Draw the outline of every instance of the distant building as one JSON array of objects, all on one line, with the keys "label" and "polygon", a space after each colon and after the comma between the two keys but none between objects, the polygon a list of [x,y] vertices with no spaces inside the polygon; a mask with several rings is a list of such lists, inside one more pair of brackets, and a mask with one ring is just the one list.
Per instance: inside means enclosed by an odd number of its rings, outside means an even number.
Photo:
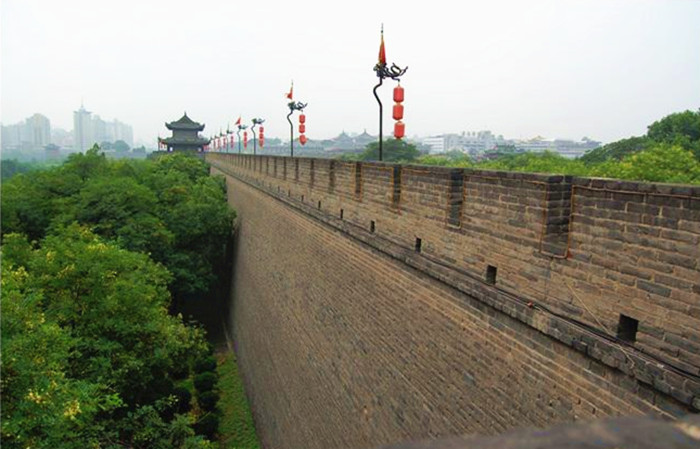
[{"label": "distant building", "polygon": [[566,140],[558,139],[554,140],[555,148],[558,153],[563,156],[571,159],[580,157],[588,151],[597,148],[601,145],[601,142],[595,141],[585,137],[579,143],[571,140]]},{"label": "distant building", "polygon": [[437,154],[444,153],[446,145],[445,144],[445,138],[443,134],[439,136],[433,136],[422,139],[422,143],[430,148],[430,154]]},{"label": "distant building", "polygon": [[27,140],[33,148],[42,148],[51,143],[51,127],[49,119],[44,115],[36,113],[27,119],[25,123],[25,133]]},{"label": "distant building", "polygon": [[73,113],[73,122],[74,126],[73,130],[74,142],[74,150],[78,152],[84,152],[92,147],[96,141],[93,136],[93,126],[91,112],[87,111],[81,103],[81,108]]},{"label": "distant building", "polygon": [[367,133],[365,128],[362,134],[352,136],[343,131],[337,136],[331,139],[322,140],[319,143],[322,147],[324,151],[331,153],[356,153],[364,151],[369,143],[377,141],[377,137]]},{"label": "distant building", "polygon": [[123,141],[129,145],[129,147],[133,147],[133,130],[131,126],[123,123],[118,120],[108,121],[103,121],[99,115],[93,115],[92,120],[93,140],[99,143],[106,142],[113,143],[119,140]]},{"label": "distant building", "polygon": [[36,113],[22,122],[12,125],[2,126],[2,149],[8,151],[12,150],[30,153],[37,153],[42,151],[45,146],[51,143],[51,127],[49,119],[44,115]]},{"label": "distant building", "polygon": [[55,144],[65,149],[68,148],[73,148],[73,137],[72,132],[59,128],[51,128],[51,143]]},{"label": "distant building", "polygon": [[209,145],[210,140],[200,136],[199,132],[203,130],[205,125],[194,121],[189,118],[186,113],[178,120],[169,123],[165,123],[166,128],[172,131],[172,136],[164,139],[159,139],[159,144],[164,145],[168,151],[194,151],[201,152],[206,145]]},{"label": "distant building", "polygon": [[516,149],[521,151],[528,152],[534,152],[555,151],[555,145],[552,140],[548,140],[541,136],[537,136],[527,140],[519,140],[514,142]]},{"label": "distant building", "polygon": [[112,143],[121,140],[133,148],[133,130],[131,126],[123,123],[118,120],[108,121],[103,120],[98,114],[93,115],[90,111],[85,110],[84,106],[81,103],[81,108],[74,112],[73,147],[75,151],[82,152],[92,147],[95,143],[100,144],[104,142]]},{"label": "distant building", "polygon": [[564,139],[558,139],[550,140],[539,136],[532,138],[532,139],[514,142],[515,147],[520,151],[535,152],[551,151],[559,154],[564,157],[572,159],[582,156],[585,152],[600,146],[600,142],[595,141],[584,137],[580,142]]},{"label": "distant building", "polygon": [[431,154],[437,154],[452,151],[457,151],[474,155],[479,155],[499,144],[505,142],[502,136],[495,137],[489,129],[484,131],[464,132],[460,134],[454,133],[428,137],[423,139],[422,144],[428,146]]}]

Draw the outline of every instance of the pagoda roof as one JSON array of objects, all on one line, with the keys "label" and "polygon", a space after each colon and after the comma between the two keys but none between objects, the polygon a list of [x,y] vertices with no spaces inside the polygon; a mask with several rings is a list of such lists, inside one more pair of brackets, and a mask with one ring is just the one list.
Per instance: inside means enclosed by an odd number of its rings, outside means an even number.
[{"label": "pagoda roof", "polygon": [[204,129],[205,125],[194,121],[189,118],[185,112],[183,116],[179,120],[164,124],[170,130],[194,130],[201,131]]}]

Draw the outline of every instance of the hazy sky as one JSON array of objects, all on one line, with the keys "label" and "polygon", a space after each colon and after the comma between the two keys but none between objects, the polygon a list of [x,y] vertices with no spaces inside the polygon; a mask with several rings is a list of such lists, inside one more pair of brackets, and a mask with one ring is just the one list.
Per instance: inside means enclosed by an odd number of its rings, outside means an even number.
[{"label": "hazy sky", "polygon": [[[297,0],[272,1],[176,0],[2,0],[1,106],[3,123],[15,123],[39,111],[49,117],[53,126],[72,129],[72,113],[83,100],[86,108],[106,119],[116,118],[134,126],[135,138],[150,141],[168,134],[163,122],[179,118],[185,109],[192,118],[206,124],[205,135],[216,132],[241,115],[248,123],[252,117],[264,117],[267,137],[289,137],[285,93],[294,79],[295,99],[307,102],[307,137],[328,139],[341,131],[378,133],[378,108],[371,91],[377,80],[372,68],[377,59],[380,25],[384,23],[387,60],[410,67],[402,82],[405,89],[405,121],[408,136],[489,129],[508,138],[528,138],[538,134],[551,138],[591,138],[607,141],[644,133],[647,125],[669,113],[700,107],[700,0],[479,1]],[[380,90],[385,106],[385,134],[391,131],[391,80]]]}]

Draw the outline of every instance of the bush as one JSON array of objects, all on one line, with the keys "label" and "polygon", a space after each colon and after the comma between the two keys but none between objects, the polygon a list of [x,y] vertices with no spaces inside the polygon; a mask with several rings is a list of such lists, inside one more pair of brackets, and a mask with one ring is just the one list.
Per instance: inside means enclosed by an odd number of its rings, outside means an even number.
[{"label": "bush", "polygon": [[196,374],[207,372],[215,372],[217,365],[216,359],[212,356],[207,356],[196,361],[194,369]]},{"label": "bush", "polygon": [[183,387],[176,387],[173,392],[174,396],[177,398],[178,402],[176,406],[177,408],[177,413],[183,414],[188,412],[191,408],[191,404],[192,394],[187,388]]},{"label": "bush", "polygon": [[194,379],[194,385],[196,390],[200,393],[213,390],[216,384],[218,379],[216,374],[212,372],[207,372],[196,375]]},{"label": "bush", "polygon": [[198,402],[201,408],[206,411],[215,411],[216,409],[219,398],[219,394],[214,391],[205,391],[198,395]]},{"label": "bush", "polygon": [[209,439],[213,440],[218,430],[219,425],[220,417],[217,413],[210,412],[200,417],[200,418],[194,425],[194,429],[197,434],[205,436]]}]

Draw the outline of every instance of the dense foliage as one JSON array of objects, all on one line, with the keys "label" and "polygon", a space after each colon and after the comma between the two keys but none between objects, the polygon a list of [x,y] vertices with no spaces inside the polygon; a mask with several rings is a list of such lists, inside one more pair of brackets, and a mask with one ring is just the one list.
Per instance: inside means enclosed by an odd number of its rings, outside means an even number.
[{"label": "dense foliage", "polygon": [[207,165],[197,158],[179,154],[170,155],[151,161],[123,160],[110,162],[94,148],[86,153],[72,155],[61,167],[19,175],[2,184],[2,234],[19,232],[34,240],[41,239],[54,229],[76,222],[87,226],[98,235],[117,242],[125,249],[148,253],[156,261],[166,266],[173,275],[170,290],[176,298],[184,294],[206,292],[215,280],[213,267],[221,262],[223,255],[223,245],[230,233],[233,215],[226,203],[223,179],[209,176]]},{"label": "dense foliage", "polygon": [[[184,448],[211,447],[205,436],[213,437],[217,425],[201,407],[191,407],[196,366],[211,369],[211,350],[200,327],[184,324],[181,316],[170,313],[171,293],[205,292],[214,277],[212,265],[223,257],[223,242],[230,233],[233,216],[226,203],[223,181],[210,177],[204,161],[182,155],[167,156],[153,161],[109,162],[95,150],[73,156],[61,167],[16,175],[2,185],[2,441],[7,447]],[[207,407],[217,397],[204,395]]]},{"label": "dense foliage", "polygon": [[[388,139],[383,142],[382,152],[384,161],[389,162],[410,161],[416,159],[420,154],[416,146],[403,140],[393,139]],[[350,155],[344,155],[342,159],[349,160],[355,160],[370,161],[379,159],[379,146],[378,142],[370,142],[363,153]]]}]

